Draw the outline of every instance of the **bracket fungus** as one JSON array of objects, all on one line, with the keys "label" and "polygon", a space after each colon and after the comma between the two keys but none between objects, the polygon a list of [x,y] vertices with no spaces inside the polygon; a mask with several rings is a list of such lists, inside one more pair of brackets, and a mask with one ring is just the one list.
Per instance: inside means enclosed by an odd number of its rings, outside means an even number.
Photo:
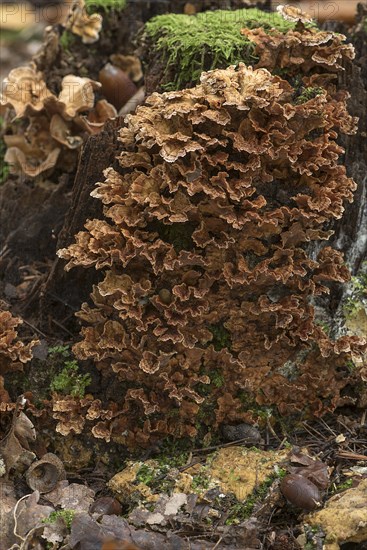
[{"label": "bracket fungus", "polygon": [[[82,136],[86,130],[89,135],[100,131],[106,118],[116,115],[116,110],[106,102],[102,109],[95,101],[95,91],[101,87],[100,83],[85,77],[80,77],[70,74],[62,79],[60,92],[57,96],[48,89],[42,73],[36,70],[34,62],[27,66],[12,70],[5,82],[0,104],[13,108],[17,118],[24,118],[24,123],[11,130],[16,133],[3,135],[6,146],[5,160],[15,173],[22,173],[33,178],[44,172],[50,173],[58,163],[66,169],[72,169],[76,163],[78,150],[83,142]],[[97,119],[99,124],[93,123],[93,119]],[[87,118],[82,113],[88,113]]]},{"label": "bracket fungus", "polygon": [[14,409],[15,404],[11,402],[10,396],[4,386],[4,377],[8,372],[22,370],[23,366],[32,359],[32,349],[38,344],[38,340],[33,340],[26,344],[19,339],[17,329],[23,322],[19,317],[15,317],[8,311],[4,308],[2,303],[0,303],[0,412],[2,412]]},{"label": "bracket fungus", "polygon": [[102,17],[100,14],[96,13],[89,14],[84,0],[74,0],[67,20],[64,27],[73,33],[81,37],[83,44],[91,44],[99,40],[99,34],[102,28]]},{"label": "bracket fungus", "polygon": [[[91,195],[104,203],[105,220],[89,220],[72,245],[57,254],[68,261],[66,270],[79,265],[103,270],[104,277],[91,294],[93,305],[85,303],[77,315],[84,321],[83,340],[73,347],[79,359],[93,359],[103,375],[115,376],[120,385],[112,419],[98,422],[92,433],[136,447],[165,436],[194,436],[203,425],[214,429],[224,422],[253,422],[255,406],[276,406],[282,415],[304,411],[319,417],[347,400],[340,393],[349,381],[345,365],[351,351],[356,352],[365,344],[356,337],[344,337],[334,342],[314,320],[313,297],[329,292],[330,283],[346,281],[350,275],[339,252],[322,243],[331,237],[330,223],[343,215],[345,201],[352,201],[356,185],[339,161],[344,150],[335,142],[339,132],[355,132],[355,121],[346,110],[347,93],[336,89],[322,61],[316,59],[317,72],[312,72],[313,65],[304,65],[302,86],[317,85],[323,89],[299,102],[299,87],[265,69],[243,65],[202,73],[200,84],[192,89],[154,94],[134,114],[127,117],[119,136],[124,148],[118,158],[118,171],[111,167]],[[349,49],[340,44],[340,57],[348,56]]]},{"label": "bracket fungus", "polygon": [[32,349],[39,341],[33,340],[27,344],[18,339],[17,327],[22,324],[23,321],[17,317],[13,317],[11,313],[5,310],[0,307],[0,374],[2,375],[11,370],[21,369],[22,365],[30,361],[32,357]]}]

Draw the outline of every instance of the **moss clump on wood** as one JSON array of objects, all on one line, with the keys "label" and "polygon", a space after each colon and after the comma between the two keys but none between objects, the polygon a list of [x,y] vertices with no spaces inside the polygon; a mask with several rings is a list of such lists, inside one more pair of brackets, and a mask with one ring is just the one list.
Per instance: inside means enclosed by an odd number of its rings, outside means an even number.
[{"label": "moss clump on wood", "polygon": [[301,94],[297,97],[296,102],[298,104],[302,104],[313,99],[319,95],[321,95],[326,91],[321,87],[307,87],[302,89]]},{"label": "moss clump on wood", "polygon": [[166,76],[173,72],[173,80],[164,82],[162,87],[166,90],[177,90],[189,84],[196,84],[199,80],[202,71],[217,68],[224,68],[230,65],[235,65],[242,61],[253,66],[258,60],[254,53],[255,45],[240,33],[242,28],[254,28],[263,27],[265,31],[270,32],[273,28],[284,33],[295,27],[295,23],[285,20],[278,14],[266,12],[254,8],[231,11],[222,10],[200,13],[194,16],[169,14],[155,17],[146,24],[147,37],[153,41],[153,50],[161,52],[162,61],[166,67]]},{"label": "moss clump on wood", "polygon": [[76,43],[77,42],[76,37],[73,33],[68,30],[64,30],[60,36],[59,43],[61,47],[64,51],[70,52],[70,50]]}]

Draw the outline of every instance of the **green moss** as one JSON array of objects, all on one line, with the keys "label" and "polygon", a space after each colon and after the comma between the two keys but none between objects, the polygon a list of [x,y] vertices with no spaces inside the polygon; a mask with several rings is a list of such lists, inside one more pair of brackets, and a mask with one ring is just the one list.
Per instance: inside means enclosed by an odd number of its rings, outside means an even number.
[{"label": "green moss", "polygon": [[321,87],[305,87],[307,88],[302,87],[300,95],[299,94],[296,98],[296,104],[301,104],[305,103],[318,96],[323,94],[325,90]]},{"label": "green moss", "polygon": [[352,372],[356,370],[356,366],[355,364],[352,360],[348,360],[345,365],[349,371],[350,372]]},{"label": "green moss", "polygon": [[367,261],[363,261],[360,271],[357,276],[352,277],[350,284],[349,295],[343,306],[344,314],[347,319],[353,317],[361,310],[367,308]]},{"label": "green moss", "polygon": [[77,38],[75,34],[68,30],[64,30],[60,36],[59,41],[59,43],[61,47],[64,51],[69,52],[72,47],[76,42]]},{"label": "green moss", "polygon": [[[213,334],[213,338],[210,343],[214,346],[215,351],[219,351],[225,348],[231,349],[231,340],[229,331],[221,324],[217,324],[215,325],[211,325],[208,327],[209,331]],[[219,387],[221,386],[216,386]]]},{"label": "green moss", "polygon": [[43,520],[43,523],[55,523],[60,516],[64,521],[66,525],[69,530],[71,529],[71,525],[75,515],[75,510],[65,509],[66,510],[55,511],[51,513],[48,517]]},{"label": "green moss", "polygon": [[86,387],[91,383],[91,376],[88,374],[83,375],[79,373],[79,368],[76,360],[65,361],[63,369],[59,373],[55,375],[51,382],[50,387],[52,391],[60,392],[71,396],[80,398],[84,397]]},{"label": "green moss", "polygon": [[186,440],[175,440],[168,438],[162,444],[162,452],[153,460],[151,464],[142,464],[137,473],[136,478],[137,482],[143,483],[152,489],[156,493],[164,492],[169,493],[174,489],[176,476],[169,476],[170,472],[187,464],[189,457],[189,450],[188,452],[189,442]]},{"label": "green moss", "polygon": [[143,483],[148,486],[151,486],[152,482],[155,480],[157,475],[155,469],[145,464],[143,464],[139,469],[136,475],[136,479],[139,483]]},{"label": "green moss", "polygon": [[113,11],[111,10],[119,11],[123,10],[126,6],[126,0],[86,0],[86,9],[89,14],[101,11]]},{"label": "green moss", "polygon": [[165,85],[166,90],[180,89],[184,85],[197,83],[203,70],[209,70],[215,68],[224,68],[230,65],[235,65],[242,61],[248,64],[254,64],[259,60],[254,54],[255,46],[249,39],[241,34],[241,29],[263,27],[265,31],[270,33],[273,28],[285,33],[290,29],[294,28],[295,24],[285,20],[278,14],[265,12],[257,9],[241,9],[233,11],[222,10],[199,13],[195,16],[170,14],[155,17],[146,24],[147,35],[154,41],[154,50],[162,52],[162,61],[167,67],[166,74],[173,70],[175,76],[173,81]]},{"label": "green moss", "polygon": [[268,493],[270,487],[276,479],[284,477],[287,472],[283,469],[279,468],[278,472],[275,473],[264,480],[244,502],[236,501],[233,505],[229,507],[228,516],[225,522],[227,525],[238,524],[250,517],[257,502],[264,500]]},{"label": "green moss", "polygon": [[49,347],[48,350],[48,355],[53,358],[59,356],[57,357],[68,358],[70,355],[70,350],[69,346],[65,345],[56,345],[58,346]]},{"label": "green moss", "polygon": [[318,320],[316,320],[315,323],[316,325],[320,326],[327,335],[330,335],[331,329],[330,325],[324,321]]},{"label": "green moss", "polygon": [[334,486],[334,490],[332,492],[333,494],[339,492],[346,490],[352,487],[353,485],[353,479],[347,479],[347,480],[341,483]]},{"label": "green moss", "polygon": [[211,383],[217,388],[219,388],[223,387],[225,381],[223,373],[217,370],[215,370],[211,372],[209,376],[210,376]]},{"label": "green moss", "polygon": [[[203,397],[207,397],[214,393],[214,389],[223,387],[225,382],[225,378],[223,374],[220,370],[216,369],[208,372],[204,369],[202,369],[199,374],[201,375],[209,376],[210,382],[208,383],[199,383],[195,386],[195,390]],[[207,399],[204,405],[207,407],[212,405]],[[212,409],[210,413],[212,415]],[[222,349],[221,347],[217,350]]]},{"label": "green moss", "polygon": [[192,250],[194,247],[194,243],[192,239],[192,234],[196,227],[193,223],[176,223],[168,225],[157,221],[148,224],[147,230],[149,231],[156,232],[161,239],[166,242],[171,243],[178,254],[182,250]]},{"label": "green moss", "polygon": [[196,474],[192,476],[191,487],[194,491],[200,491],[208,489],[210,482],[210,480],[207,474],[207,470],[206,467],[202,467],[200,471]]},{"label": "green moss", "polygon": [[7,148],[4,141],[0,138],[0,185],[1,185],[7,180],[9,173],[9,165],[5,162],[4,158],[6,151]]},{"label": "green moss", "polygon": [[265,420],[265,421],[269,419],[273,416],[274,412],[273,407],[267,406],[262,406],[257,404],[253,393],[250,393],[243,390],[239,390],[235,396],[238,400],[239,399],[243,407],[243,410],[251,412],[255,418]]}]

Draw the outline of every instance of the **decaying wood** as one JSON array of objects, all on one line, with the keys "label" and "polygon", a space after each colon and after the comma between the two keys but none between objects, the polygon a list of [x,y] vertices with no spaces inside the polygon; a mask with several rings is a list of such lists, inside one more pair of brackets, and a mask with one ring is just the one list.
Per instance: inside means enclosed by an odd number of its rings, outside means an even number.
[{"label": "decaying wood", "polygon": [[[119,117],[106,123],[104,130],[99,134],[89,138],[84,147],[81,155],[74,183],[70,208],[66,216],[64,225],[58,237],[57,248],[67,247],[74,239],[75,234],[83,228],[85,221],[89,218],[102,218],[102,212],[101,203],[89,196],[96,182],[103,180],[103,171],[113,164],[119,145],[117,141],[117,130],[123,123],[123,119]],[[73,317],[74,311],[79,309],[81,302],[87,299],[93,284],[96,280],[97,274],[91,270],[75,269],[68,273],[64,271],[65,262],[56,257],[49,275],[41,291],[40,304],[41,326],[48,330],[53,319],[58,322],[62,322]]]}]

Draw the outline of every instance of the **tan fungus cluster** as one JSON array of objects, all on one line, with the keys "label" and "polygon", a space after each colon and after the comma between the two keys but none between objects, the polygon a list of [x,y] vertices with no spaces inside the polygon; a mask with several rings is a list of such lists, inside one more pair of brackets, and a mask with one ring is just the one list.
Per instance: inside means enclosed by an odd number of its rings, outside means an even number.
[{"label": "tan fungus cluster", "polygon": [[341,34],[328,31],[300,30],[291,30],[284,34],[273,29],[271,33],[266,33],[263,28],[251,29],[245,28],[240,32],[256,45],[255,54],[260,58],[257,66],[271,70],[284,71],[284,74],[306,74],[315,69],[324,69],[329,73],[334,74],[342,69],[342,61],[348,59],[354,59],[355,55],[353,44],[344,44],[346,37]]},{"label": "tan fungus cluster", "polygon": [[[350,378],[345,362],[365,344],[352,336],[333,341],[315,321],[311,297],[329,292],[330,283],[346,281],[350,275],[339,252],[321,243],[331,237],[330,222],[343,216],[345,201],[352,201],[356,186],[338,160],[344,151],[336,142],[338,132],[355,130],[355,121],[346,110],[347,93],[337,91],[323,61],[314,60],[318,72],[311,73],[312,63],[301,63],[304,86],[322,86],[322,91],[300,103],[297,90],[288,82],[264,69],[255,70],[244,65],[202,74],[201,84],[190,90],[153,94],[135,114],[128,116],[119,136],[124,148],[118,159],[120,169],[109,168],[92,194],[104,204],[105,220],[89,220],[72,245],[57,254],[68,261],[66,269],[78,266],[103,270],[105,279],[93,288],[92,305],[84,303],[78,317],[84,321],[83,340],[73,348],[79,359],[93,359],[104,375],[115,373],[120,385],[116,401],[105,406],[115,412],[94,427],[94,434],[136,447],[168,435],[176,437],[195,436],[201,426],[217,427],[223,422],[251,421],[256,415],[256,407],[275,405],[283,415],[303,411],[318,416],[348,401],[340,395]],[[334,58],[350,57],[349,47],[336,47]]]},{"label": "tan fungus cluster", "polygon": [[99,40],[99,34],[102,28],[102,22],[103,20],[101,15],[96,13],[92,14],[88,14],[84,0],[74,0],[64,28],[69,29],[72,33],[81,37],[84,44],[90,44]]},{"label": "tan fungus cluster", "polygon": [[17,329],[23,322],[20,318],[15,317],[0,304],[0,411],[7,411],[7,403],[12,407],[8,393],[4,387],[4,380],[3,375],[11,371],[22,370],[24,364],[28,362],[32,359],[32,349],[39,341],[33,340],[26,344],[19,339]]},{"label": "tan fungus cluster", "polygon": [[95,91],[101,87],[100,83],[87,78],[70,75],[65,76],[62,81],[60,93],[56,96],[47,87],[43,74],[37,70],[33,62],[26,66],[20,67],[12,70],[4,81],[0,104],[10,106],[14,110],[16,119],[22,118],[24,123],[17,126],[17,133],[4,135],[4,140],[7,146],[5,159],[15,173],[23,173],[32,178],[44,172],[51,172],[57,165],[62,166],[64,170],[74,169],[77,158],[77,151],[83,143],[83,134],[93,134],[101,130],[105,121],[117,115],[115,108],[105,100],[95,101]]}]

